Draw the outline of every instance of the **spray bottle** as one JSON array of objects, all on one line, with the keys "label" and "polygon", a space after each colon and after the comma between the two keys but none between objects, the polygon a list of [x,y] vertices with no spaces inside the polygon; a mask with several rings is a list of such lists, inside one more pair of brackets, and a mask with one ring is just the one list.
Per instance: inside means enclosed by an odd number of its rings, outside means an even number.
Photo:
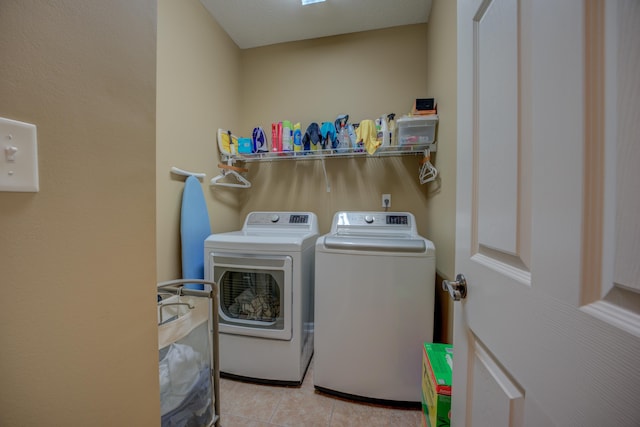
[{"label": "spray bottle", "polygon": [[388,125],[389,135],[390,145],[396,145],[395,136],[395,113],[391,113],[387,115]]},{"label": "spray bottle", "polygon": [[338,134],[338,152],[346,152],[351,146],[351,141],[344,121],[340,121],[340,128]]},{"label": "spray bottle", "polygon": [[385,114],[380,117],[380,132],[382,133],[381,142],[381,146],[386,147],[391,145],[389,129],[387,119],[387,115]]},{"label": "spray bottle", "polygon": [[337,148],[336,146],[338,152],[346,152],[353,147],[352,143],[351,138],[349,134],[348,127],[348,122],[349,116],[345,114],[338,116],[334,123],[336,131],[337,137]]}]

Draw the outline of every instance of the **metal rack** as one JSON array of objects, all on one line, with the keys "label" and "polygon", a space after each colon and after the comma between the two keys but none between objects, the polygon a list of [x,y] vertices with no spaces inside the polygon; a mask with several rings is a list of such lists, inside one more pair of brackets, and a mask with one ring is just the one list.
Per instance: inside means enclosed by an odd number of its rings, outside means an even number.
[{"label": "metal rack", "polygon": [[302,161],[307,160],[322,160],[328,158],[373,158],[422,154],[428,147],[432,153],[436,150],[436,143],[427,143],[399,146],[395,146],[379,147],[374,154],[370,155],[365,151],[354,151],[354,149],[330,149],[307,151],[267,152],[240,154],[224,155],[225,161],[230,158],[234,160],[241,161],[248,163],[255,162],[266,162],[290,160]]},{"label": "metal rack", "polygon": [[[430,165],[428,161],[430,153],[436,151],[436,141],[430,143],[395,146],[391,146],[379,147],[372,155],[361,149],[356,152],[353,148],[345,149],[329,149],[305,151],[270,152],[222,154],[222,159],[230,165],[238,161],[246,163],[259,162],[270,162],[290,160],[301,161],[309,161],[320,160],[322,164],[325,179],[326,191],[330,192],[331,188],[327,174],[325,163],[325,159],[336,158],[380,158],[407,155],[424,155]],[[430,180],[434,180],[437,172],[432,165],[429,172]],[[420,174],[421,183],[430,182],[422,180],[423,173],[421,169]],[[244,186],[249,188],[251,184],[243,178],[249,184]]]},{"label": "metal rack", "polygon": [[[212,396],[214,412],[213,417],[208,427],[220,427],[220,399],[219,401],[220,387],[219,358],[219,342],[218,311],[219,304],[218,303],[219,294],[218,285],[214,282],[201,279],[179,279],[157,283],[157,290],[158,294],[166,293],[181,296],[190,296],[210,299],[210,324],[211,342],[212,346],[211,351],[212,362],[211,377],[213,391]],[[210,286],[210,290],[189,289],[184,286],[186,284],[202,284]]]}]

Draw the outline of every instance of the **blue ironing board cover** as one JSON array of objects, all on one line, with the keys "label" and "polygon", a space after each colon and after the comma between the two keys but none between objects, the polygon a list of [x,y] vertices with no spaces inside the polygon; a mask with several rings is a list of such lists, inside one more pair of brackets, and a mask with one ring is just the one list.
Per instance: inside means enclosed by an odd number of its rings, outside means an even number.
[{"label": "blue ironing board cover", "polygon": [[[198,179],[193,176],[189,176],[186,180],[182,198],[180,228],[182,251],[182,279],[204,279],[204,241],[211,233],[210,222],[207,208],[201,185]],[[188,284],[184,287],[194,289],[202,289],[205,287],[201,284]]]}]

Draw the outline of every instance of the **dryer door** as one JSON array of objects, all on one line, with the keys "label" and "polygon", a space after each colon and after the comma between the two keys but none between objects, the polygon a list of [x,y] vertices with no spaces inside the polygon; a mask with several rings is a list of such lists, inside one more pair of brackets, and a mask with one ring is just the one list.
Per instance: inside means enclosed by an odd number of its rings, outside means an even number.
[{"label": "dryer door", "polygon": [[283,340],[290,340],[292,336],[291,318],[292,296],[292,260],[291,256],[242,255],[216,252],[210,254],[213,280],[219,285],[219,333],[235,334]]}]

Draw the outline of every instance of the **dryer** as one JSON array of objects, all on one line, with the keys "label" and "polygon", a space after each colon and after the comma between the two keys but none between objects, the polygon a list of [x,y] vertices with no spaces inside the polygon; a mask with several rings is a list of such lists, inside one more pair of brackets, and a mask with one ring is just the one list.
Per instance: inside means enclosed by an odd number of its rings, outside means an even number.
[{"label": "dryer", "polygon": [[418,235],[414,216],[407,212],[338,212],[334,216],[330,233],[318,238],[316,243],[314,386],[321,391],[358,400],[370,400],[398,406],[417,406],[421,400],[422,344],[432,341],[434,320],[435,271],[435,248],[432,242]]},{"label": "dryer", "polygon": [[205,279],[216,282],[219,287],[219,355],[221,376],[259,382],[293,385],[301,384],[313,353],[314,299],[314,277],[315,245],[318,235],[318,226],[316,214],[309,212],[252,212],[246,217],[242,230],[211,235],[205,241]]}]

